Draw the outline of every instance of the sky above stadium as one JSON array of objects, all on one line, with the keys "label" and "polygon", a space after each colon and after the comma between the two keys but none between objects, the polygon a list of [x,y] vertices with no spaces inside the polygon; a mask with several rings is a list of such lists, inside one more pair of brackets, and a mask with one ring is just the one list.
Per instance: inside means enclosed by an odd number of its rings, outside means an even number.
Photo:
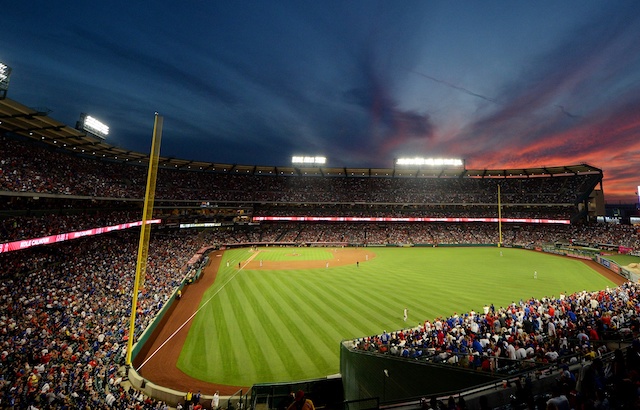
[{"label": "sky above stadium", "polygon": [[8,97],[30,107],[47,107],[55,119],[73,127],[83,111],[110,125],[109,142],[120,147],[148,153],[155,111],[164,117],[161,156],[225,163],[290,166],[291,155],[325,155],[330,167],[393,167],[393,158],[413,156],[463,158],[471,169],[589,164],[604,169],[604,195],[609,203],[633,203],[640,177],[640,1],[553,1],[531,2],[495,1],[206,1],[184,2],[159,0],[154,2],[10,2],[3,7],[0,61],[13,68]]}]

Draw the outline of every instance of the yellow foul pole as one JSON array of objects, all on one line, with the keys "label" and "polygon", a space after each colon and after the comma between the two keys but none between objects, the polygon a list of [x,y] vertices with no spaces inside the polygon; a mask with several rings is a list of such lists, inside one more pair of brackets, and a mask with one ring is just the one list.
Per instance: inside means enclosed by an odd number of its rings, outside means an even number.
[{"label": "yellow foul pole", "polygon": [[501,207],[501,195],[500,186],[499,184],[497,188],[498,200],[498,218],[499,236],[498,247],[502,247],[502,228]]},{"label": "yellow foul pole", "polygon": [[135,322],[137,306],[139,288],[143,285],[146,272],[151,225],[146,222],[152,219],[154,202],[159,153],[162,134],[163,117],[155,113],[155,118],[151,150],[149,160],[148,174],[143,212],[142,224],[140,234],[132,301],[130,322],[128,339],[126,361],[126,365],[131,365],[131,358],[135,327]]}]

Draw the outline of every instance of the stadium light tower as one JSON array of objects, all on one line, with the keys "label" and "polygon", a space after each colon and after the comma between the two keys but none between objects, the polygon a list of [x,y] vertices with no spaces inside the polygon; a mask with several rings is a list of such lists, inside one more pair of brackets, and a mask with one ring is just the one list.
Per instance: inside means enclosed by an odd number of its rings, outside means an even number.
[{"label": "stadium light tower", "polygon": [[5,99],[8,91],[9,81],[12,69],[4,63],[0,62],[0,100]]},{"label": "stadium light tower", "polygon": [[313,165],[322,165],[326,164],[326,157],[322,156],[292,156],[292,163],[294,164]]},{"label": "stadium light tower", "polygon": [[76,125],[76,129],[83,131],[97,137],[101,139],[105,139],[109,133],[109,128],[107,125],[93,117],[84,113],[82,113],[79,120]]},{"label": "stadium light tower", "polygon": [[422,166],[438,168],[447,167],[456,167],[456,168],[465,166],[464,160],[460,159],[452,158],[433,158],[414,157],[410,158],[399,158],[395,159],[395,165],[398,166],[418,167]]}]

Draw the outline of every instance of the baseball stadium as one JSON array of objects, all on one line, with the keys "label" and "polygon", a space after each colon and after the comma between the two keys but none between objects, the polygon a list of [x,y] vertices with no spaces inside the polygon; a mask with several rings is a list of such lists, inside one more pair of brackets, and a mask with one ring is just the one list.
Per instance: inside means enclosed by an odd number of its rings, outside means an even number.
[{"label": "baseball stadium", "polygon": [[0,100],[0,259],[2,268],[2,407],[6,408],[163,408],[286,409],[301,390],[319,408],[353,409],[386,408],[428,409],[453,403],[454,408],[535,408],[561,390],[576,403],[592,403],[606,396],[617,409],[638,404],[634,386],[640,381],[639,309],[640,235],[636,226],[599,222],[604,212],[603,171],[586,163],[518,169],[468,169],[463,162],[397,163],[388,168],[333,168],[313,163],[265,166],[202,162],[131,151],[111,145],[92,128],[65,125],[41,111],[7,98]]}]

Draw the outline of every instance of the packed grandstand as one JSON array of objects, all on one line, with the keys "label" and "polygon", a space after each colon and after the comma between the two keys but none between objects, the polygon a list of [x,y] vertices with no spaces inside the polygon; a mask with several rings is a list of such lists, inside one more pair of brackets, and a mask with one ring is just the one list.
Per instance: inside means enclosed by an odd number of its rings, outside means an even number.
[{"label": "packed grandstand", "polygon": [[[134,335],[137,339],[194,266],[188,263],[201,247],[265,244],[317,245],[328,244],[360,245],[407,244],[498,244],[523,247],[574,242],[640,252],[640,236],[632,225],[596,224],[587,212],[589,197],[602,181],[602,171],[584,164],[576,167],[561,167],[536,176],[524,169],[522,174],[463,172],[427,176],[405,173],[396,176],[392,169],[382,175],[345,172],[308,175],[304,171],[263,173],[249,166],[212,170],[166,166],[159,169],[154,216],[163,222],[153,227],[148,280],[139,301]],[[3,406],[50,408],[111,408],[115,402],[121,409],[140,402],[140,393],[120,387],[131,301],[131,284],[135,270],[138,229],[129,229],[48,245],[1,253],[2,279],[0,284],[1,402]],[[83,155],[5,130],[0,139],[0,202],[0,244],[10,243],[140,220],[147,166],[120,160]],[[637,321],[636,287],[624,287],[625,307],[615,314],[615,321]],[[500,237],[497,221],[498,184],[501,190],[502,217],[513,222],[503,223]],[[161,408],[164,404],[146,397],[148,407]],[[537,325],[539,330],[548,333],[548,320]],[[475,365],[484,368],[482,355]],[[395,333],[390,344],[400,344]],[[527,306],[514,307],[513,315]],[[186,223],[196,227],[181,229]]]}]

